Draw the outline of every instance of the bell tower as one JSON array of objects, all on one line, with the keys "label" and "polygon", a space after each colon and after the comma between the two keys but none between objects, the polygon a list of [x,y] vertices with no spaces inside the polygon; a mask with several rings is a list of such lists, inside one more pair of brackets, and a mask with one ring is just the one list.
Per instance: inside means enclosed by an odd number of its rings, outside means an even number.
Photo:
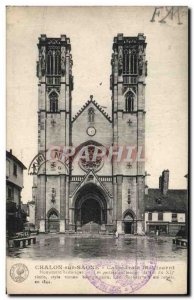
[{"label": "bell tower", "polygon": [[[59,38],[49,38],[43,33],[39,38],[38,48],[37,75],[39,81],[38,84],[38,153],[46,152],[52,148],[62,146],[62,147],[71,145],[71,131],[71,108],[73,84],[72,67],[72,61],[70,39],[64,35]],[[58,168],[55,162],[47,161],[44,168],[40,169],[34,184],[37,188],[36,202],[38,207],[36,214],[36,223],[40,229],[40,233],[48,230],[48,211],[53,212],[53,219],[56,214],[61,233],[67,229],[69,217],[68,200],[69,177],[68,169]]]},{"label": "bell tower", "polygon": [[69,145],[71,141],[70,132],[71,108],[73,84],[72,69],[72,58],[70,52],[71,50],[70,39],[63,35],[59,38],[47,38],[45,34],[40,36],[38,45],[39,55],[39,59],[37,62],[37,76],[39,80],[38,87],[38,125],[39,129],[38,144],[38,150],[41,151],[46,149],[51,145]]},{"label": "bell tower", "polygon": [[119,34],[114,38],[113,45],[113,50],[111,63],[112,67],[112,72],[110,80],[110,87],[112,91],[113,147],[127,147],[131,154],[130,161],[113,161],[113,165],[114,205],[114,219],[119,233],[123,232],[125,213],[131,212],[131,219],[133,216],[134,222],[133,229],[134,233],[142,233],[144,229],[143,215],[144,211],[144,193],[145,165],[144,157],[145,139],[145,78],[147,75],[147,62],[145,56],[146,43],[144,34],[140,33],[134,37],[124,37],[123,34]]}]

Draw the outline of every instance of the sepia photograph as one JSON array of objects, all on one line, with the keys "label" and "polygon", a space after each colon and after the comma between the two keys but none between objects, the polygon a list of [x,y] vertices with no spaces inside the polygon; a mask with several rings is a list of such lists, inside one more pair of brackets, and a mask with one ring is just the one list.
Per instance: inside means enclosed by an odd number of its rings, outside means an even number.
[{"label": "sepia photograph", "polygon": [[6,11],[6,183],[6,277],[8,294],[42,295],[46,294],[81,295],[188,295],[189,210],[188,191],[189,181],[188,158],[188,115],[189,99],[188,92],[189,15],[188,7],[180,6],[60,6],[7,6]]}]

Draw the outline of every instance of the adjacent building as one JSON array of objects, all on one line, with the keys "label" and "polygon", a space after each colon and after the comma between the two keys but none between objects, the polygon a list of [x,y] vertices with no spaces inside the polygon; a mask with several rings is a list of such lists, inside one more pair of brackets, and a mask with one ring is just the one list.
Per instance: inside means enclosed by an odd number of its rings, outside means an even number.
[{"label": "adjacent building", "polygon": [[21,193],[23,186],[23,171],[27,169],[26,168],[22,162],[15,156],[13,154],[11,149],[10,151],[6,151],[6,201],[7,223],[7,230],[9,234],[16,233],[14,232],[21,231],[23,228],[23,221],[25,217],[23,211],[21,207]]},{"label": "adjacent building", "polygon": [[174,190],[168,189],[169,181],[169,171],[165,169],[159,179],[159,189],[150,189],[146,190],[145,201],[145,230],[147,234],[161,234],[176,235],[180,230],[185,232],[186,226],[186,214],[188,202],[188,195],[187,190]]}]

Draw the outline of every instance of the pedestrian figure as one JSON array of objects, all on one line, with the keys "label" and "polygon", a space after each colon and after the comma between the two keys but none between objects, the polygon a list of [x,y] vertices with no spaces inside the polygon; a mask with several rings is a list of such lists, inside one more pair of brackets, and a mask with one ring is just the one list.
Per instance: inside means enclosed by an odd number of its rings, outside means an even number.
[{"label": "pedestrian figure", "polygon": [[119,235],[117,231],[116,230],[115,237],[118,238],[119,236]]}]

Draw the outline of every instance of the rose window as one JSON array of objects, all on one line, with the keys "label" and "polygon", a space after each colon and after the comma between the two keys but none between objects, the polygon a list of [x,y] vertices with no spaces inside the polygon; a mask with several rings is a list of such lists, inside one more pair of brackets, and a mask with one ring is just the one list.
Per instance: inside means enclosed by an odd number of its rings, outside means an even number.
[{"label": "rose window", "polygon": [[100,169],[103,165],[103,157],[101,156],[102,152],[102,151],[99,147],[92,145],[90,145],[85,147],[85,150],[83,154],[84,157],[81,157],[79,161],[80,167],[85,171],[91,170],[96,171],[100,170]]}]

